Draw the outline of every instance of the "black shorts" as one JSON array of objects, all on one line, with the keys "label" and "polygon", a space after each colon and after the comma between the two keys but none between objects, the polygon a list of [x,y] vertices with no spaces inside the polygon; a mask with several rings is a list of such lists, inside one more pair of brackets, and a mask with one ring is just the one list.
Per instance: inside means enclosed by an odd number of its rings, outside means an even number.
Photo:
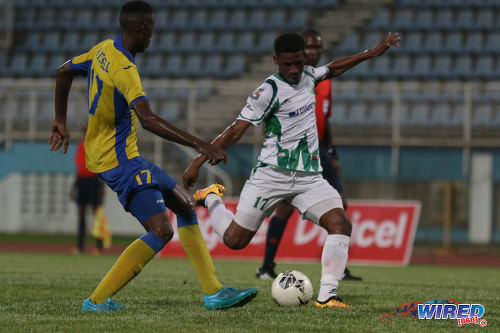
[{"label": "black shorts", "polygon": [[102,183],[98,177],[90,177],[86,178],[77,178],[76,185],[77,198],[76,199],[78,205],[88,205],[97,206],[102,204],[100,197],[100,192],[102,187]]},{"label": "black shorts", "polygon": [[332,164],[326,148],[323,144],[320,143],[319,148],[320,157],[321,165],[323,170],[322,175],[328,182],[331,185],[340,193],[344,192],[343,191],[342,185],[339,177],[337,173],[337,169]]}]

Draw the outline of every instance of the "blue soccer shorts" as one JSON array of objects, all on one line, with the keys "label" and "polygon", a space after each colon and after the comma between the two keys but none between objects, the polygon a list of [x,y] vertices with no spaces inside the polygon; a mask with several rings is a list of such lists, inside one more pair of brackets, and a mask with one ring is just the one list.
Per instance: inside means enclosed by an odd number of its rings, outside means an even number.
[{"label": "blue soccer shorts", "polygon": [[164,171],[148,160],[141,157],[135,157],[120,165],[114,168],[99,174],[100,178],[116,193],[120,202],[126,211],[134,215],[142,224],[155,215],[167,211],[162,193],[172,192],[176,185],[175,180]]}]

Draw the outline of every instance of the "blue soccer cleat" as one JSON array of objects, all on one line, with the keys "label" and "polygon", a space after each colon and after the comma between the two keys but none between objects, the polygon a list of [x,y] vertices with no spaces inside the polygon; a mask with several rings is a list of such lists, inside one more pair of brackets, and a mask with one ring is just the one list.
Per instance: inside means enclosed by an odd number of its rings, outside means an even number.
[{"label": "blue soccer cleat", "polygon": [[222,309],[245,304],[257,295],[257,289],[253,288],[245,289],[241,290],[233,287],[225,287],[223,286],[218,292],[213,295],[204,295],[204,304],[206,308],[211,309]]},{"label": "blue soccer cleat", "polygon": [[109,297],[104,303],[100,304],[95,304],[89,299],[91,298],[87,298],[84,302],[82,306],[82,311],[87,311],[106,312],[110,312],[119,311],[124,308],[124,305],[118,302],[114,302]]}]

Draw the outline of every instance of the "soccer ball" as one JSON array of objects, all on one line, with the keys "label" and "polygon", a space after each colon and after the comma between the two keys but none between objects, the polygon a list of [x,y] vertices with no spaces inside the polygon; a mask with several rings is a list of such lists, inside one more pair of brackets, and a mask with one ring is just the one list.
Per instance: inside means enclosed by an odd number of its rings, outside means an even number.
[{"label": "soccer ball", "polygon": [[313,293],[313,288],[310,280],[307,276],[300,272],[295,270],[291,270],[279,274],[273,282],[271,291],[274,301],[281,306],[294,306],[307,304],[311,300]]}]

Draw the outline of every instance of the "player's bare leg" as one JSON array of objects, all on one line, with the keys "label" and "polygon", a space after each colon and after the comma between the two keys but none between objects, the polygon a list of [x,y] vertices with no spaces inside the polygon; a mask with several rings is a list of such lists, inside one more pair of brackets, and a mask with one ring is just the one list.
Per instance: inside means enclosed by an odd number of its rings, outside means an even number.
[{"label": "player's bare leg", "polygon": [[340,280],[342,280],[347,262],[349,244],[352,226],[344,210],[340,208],[335,208],[323,214],[320,219],[320,225],[327,230],[328,235],[323,248],[321,263],[322,263],[322,275],[320,289],[315,305],[319,307],[349,307],[337,296],[337,290]]}]

